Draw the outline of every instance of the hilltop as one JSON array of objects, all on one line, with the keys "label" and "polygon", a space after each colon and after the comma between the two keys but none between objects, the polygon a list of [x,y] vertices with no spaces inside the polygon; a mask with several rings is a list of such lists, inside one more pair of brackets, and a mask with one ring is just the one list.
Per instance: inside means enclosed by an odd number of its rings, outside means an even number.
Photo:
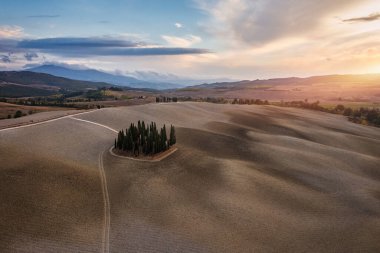
[{"label": "hilltop", "polygon": [[112,85],[108,83],[102,82],[79,81],[43,73],[37,73],[29,71],[2,71],[0,74],[0,97],[22,97],[45,96],[57,94],[64,90],[70,92],[87,90],[100,88],[103,87],[111,87]]},{"label": "hilltop", "polygon": [[274,101],[302,100],[307,99],[316,101],[316,100],[333,103],[338,101],[357,102],[380,102],[380,74],[371,74],[367,75],[334,75],[318,76],[303,78],[294,77],[284,78],[278,78],[263,80],[245,80],[237,82],[227,82],[204,84],[179,89],[167,93],[173,96],[206,97],[241,98],[247,99],[256,98],[267,100]]}]

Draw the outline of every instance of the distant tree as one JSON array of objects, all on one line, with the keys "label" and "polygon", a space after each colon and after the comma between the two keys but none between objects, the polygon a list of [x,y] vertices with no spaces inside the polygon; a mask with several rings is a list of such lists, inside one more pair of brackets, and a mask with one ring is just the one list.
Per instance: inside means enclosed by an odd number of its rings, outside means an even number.
[{"label": "distant tree", "polygon": [[335,110],[340,112],[345,110],[345,109],[344,105],[338,104],[335,108]]},{"label": "distant tree", "polygon": [[15,115],[14,113],[14,118],[18,118],[22,116],[22,111],[18,110],[19,111],[16,111]]},{"label": "distant tree", "polygon": [[344,116],[350,116],[354,113],[353,112],[352,108],[346,108],[343,113]]},{"label": "distant tree", "polygon": [[110,87],[109,90],[116,91],[123,91],[123,89],[118,87]]},{"label": "distant tree", "polygon": [[366,118],[369,122],[373,122],[376,121],[379,115],[379,112],[374,109],[370,110],[367,113]]},{"label": "distant tree", "polygon": [[353,117],[358,118],[362,117],[361,116],[361,112],[358,110],[356,110],[352,113]]}]

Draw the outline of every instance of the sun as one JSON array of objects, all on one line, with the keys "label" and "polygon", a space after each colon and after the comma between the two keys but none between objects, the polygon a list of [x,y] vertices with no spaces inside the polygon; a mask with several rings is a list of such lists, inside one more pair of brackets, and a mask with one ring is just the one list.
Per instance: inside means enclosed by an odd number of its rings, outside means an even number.
[{"label": "sun", "polygon": [[376,74],[374,73],[379,74],[380,74],[380,65],[374,65],[376,66],[369,67],[366,72],[367,73],[372,74],[370,73]]}]

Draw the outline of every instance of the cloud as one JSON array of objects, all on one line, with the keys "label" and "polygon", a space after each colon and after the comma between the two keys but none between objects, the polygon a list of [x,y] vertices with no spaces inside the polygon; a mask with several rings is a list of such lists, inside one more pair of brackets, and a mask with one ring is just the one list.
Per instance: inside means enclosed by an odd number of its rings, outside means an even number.
[{"label": "cloud", "polygon": [[343,20],[343,22],[370,22],[375,21],[380,19],[380,13],[373,13],[367,16],[352,18]]},{"label": "cloud", "polygon": [[46,49],[62,49],[85,48],[97,48],[118,47],[120,48],[145,46],[146,44],[142,42],[135,42],[123,40],[102,38],[86,38],[64,37],[59,38],[50,38],[30,40],[23,40],[18,43],[18,47],[23,48]]},{"label": "cloud", "polygon": [[4,63],[11,63],[11,59],[9,55],[0,55],[0,61]]},{"label": "cloud", "polygon": [[33,61],[34,58],[38,58],[39,57],[37,53],[32,52],[28,52],[24,54],[24,58],[28,61]]},{"label": "cloud", "polygon": [[61,16],[59,15],[53,15],[44,14],[40,15],[34,15],[26,16],[29,18],[57,18]]},{"label": "cloud", "polygon": [[13,25],[14,26],[6,25],[2,25],[4,26],[0,26],[0,39],[3,38],[17,38],[22,36],[23,34],[23,29],[22,27]]},{"label": "cloud", "polygon": [[37,67],[43,65],[53,65],[62,67],[77,70],[85,70],[89,68],[86,65],[82,64],[69,64],[64,62],[56,61],[44,61],[41,63],[28,63],[23,66],[23,69],[25,69]]},{"label": "cloud", "polygon": [[211,53],[207,49],[189,48],[185,48],[163,47],[137,47],[135,48],[85,48],[67,49],[56,51],[58,50],[44,50],[44,52],[63,56],[68,57],[80,57],[103,56],[143,56],[174,55],[199,54]]},{"label": "cloud", "polygon": [[160,36],[171,46],[180,47],[189,47],[193,45],[194,44],[199,43],[202,41],[201,37],[190,35],[186,36],[185,38],[181,37],[171,36],[164,35]]},{"label": "cloud", "polygon": [[323,21],[332,15],[337,11],[341,12],[356,5],[362,4],[364,0],[317,0],[305,0],[301,1],[287,0],[194,0],[198,5],[198,7],[209,15],[209,20],[203,23],[204,30],[210,34],[222,39],[227,42],[233,42],[251,45],[262,45],[277,40],[292,37],[303,36],[319,28],[323,27]]},{"label": "cloud", "polygon": [[175,27],[179,28],[179,29],[183,27],[183,25],[182,24],[177,22],[178,23],[173,24],[175,25]]}]

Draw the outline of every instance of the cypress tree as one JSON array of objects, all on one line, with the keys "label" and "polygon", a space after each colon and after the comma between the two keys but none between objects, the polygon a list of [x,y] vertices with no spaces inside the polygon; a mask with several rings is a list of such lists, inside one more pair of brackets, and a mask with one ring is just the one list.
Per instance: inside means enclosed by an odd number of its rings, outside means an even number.
[{"label": "cypress tree", "polygon": [[164,125],[161,132],[162,144],[162,149],[165,150],[167,149],[167,141],[166,128],[165,123]]},{"label": "cypress tree", "polygon": [[124,141],[123,139],[124,135],[122,131],[120,131],[118,135],[118,139],[117,144],[118,149],[122,149],[123,141]]},{"label": "cypress tree", "polygon": [[123,151],[127,150],[127,139],[125,136],[123,139],[122,145],[122,149]]},{"label": "cypress tree", "polygon": [[164,134],[165,144],[165,148],[166,150],[169,146],[168,142],[167,133],[166,127],[164,124]]},{"label": "cypress tree", "polygon": [[129,129],[127,135],[126,140],[127,138],[127,149],[130,150],[131,148],[131,138],[130,137],[131,133],[131,129]]},{"label": "cypress tree", "polygon": [[174,145],[176,142],[176,138],[174,126],[171,125],[170,134],[170,139],[169,141],[170,145]]},{"label": "cypress tree", "polygon": [[142,123],[142,130],[144,133],[145,135],[145,129],[146,131],[145,127],[145,124],[143,120]]},{"label": "cypress tree", "polygon": [[138,122],[138,128],[140,134],[142,128],[140,120]]},{"label": "cypress tree", "polygon": [[120,132],[119,130],[117,138],[116,147],[119,148],[120,142]]}]

